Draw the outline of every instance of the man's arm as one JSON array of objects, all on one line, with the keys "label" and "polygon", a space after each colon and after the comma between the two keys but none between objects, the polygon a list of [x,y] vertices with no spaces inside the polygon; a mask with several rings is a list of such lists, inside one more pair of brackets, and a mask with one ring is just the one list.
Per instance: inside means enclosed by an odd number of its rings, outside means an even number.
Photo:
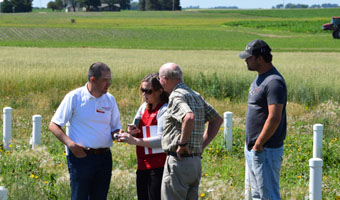
[{"label": "man's arm", "polygon": [[[194,117],[195,119],[194,113],[190,112],[189,112],[183,117],[182,126],[182,130],[179,142],[179,144],[187,144],[194,127]],[[190,154],[189,148],[188,145],[182,146],[178,145],[177,151],[177,155],[181,160],[181,154],[186,153],[186,154]]]},{"label": "man's arm", "polygon": [[208,126],[204,133],[203,138],[203,149],[202,149],[204,152],[205,147],[210,143],[217,134],[221,125],[223,122],[223,118],[219,115],[216,116],[216,117],[212,119],[208,122]]},{"label": "man's arm", "polygon": [[263,146],[274,134],[281,121],[282,114],[283,108],[283,104],[271,104],[273,105],[268,105],[268,110],[269,112],[268,117],[259,136],[258,137],[253,147],[253,150],[256,151],[261,151],[263,150]]},{"label": "man's arm", "polygon": [[49,126],[49,129],[57,138],[59,140],[67,146],[72,152],[76,157],[81,158],[86,156],[86,154],[84,151],[85,147],[76,143],[68,137],[60,126],[52,122],[51,122]]}]

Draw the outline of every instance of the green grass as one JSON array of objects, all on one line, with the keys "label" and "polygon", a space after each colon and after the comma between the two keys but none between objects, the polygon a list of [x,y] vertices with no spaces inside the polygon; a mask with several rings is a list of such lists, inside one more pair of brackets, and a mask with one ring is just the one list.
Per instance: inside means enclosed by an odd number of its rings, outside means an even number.
[{"label": "green grass", "polygon": [[340,9],[313,9],[297,10],[208,10],[196,11],[170,12],[142,12],[132,11],[92,13],[64,13],[58,12],[54,13],[42,12],[11,14],[0,14],[0,46],[41,47],[93,47],[139,49],[207,50],[241,50],[249,40],[258,38],[268,40],[277,51],[314,51],[339,52],[339,41],[332,39],[331,32],[321,31],[321,25],[330,21],[331,16],[337,14]]}]

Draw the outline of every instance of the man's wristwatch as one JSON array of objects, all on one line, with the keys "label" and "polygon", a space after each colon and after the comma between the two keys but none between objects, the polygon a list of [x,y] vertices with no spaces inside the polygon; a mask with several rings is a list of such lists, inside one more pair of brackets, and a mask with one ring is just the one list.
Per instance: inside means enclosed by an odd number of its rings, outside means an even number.
[{"label": "man's wristwatch", "polygon": [[180,143],[180,141],[177,141],[177,145],[181,147],[183,147],[187,145],[189,143],[187,142],[183,144]]}]

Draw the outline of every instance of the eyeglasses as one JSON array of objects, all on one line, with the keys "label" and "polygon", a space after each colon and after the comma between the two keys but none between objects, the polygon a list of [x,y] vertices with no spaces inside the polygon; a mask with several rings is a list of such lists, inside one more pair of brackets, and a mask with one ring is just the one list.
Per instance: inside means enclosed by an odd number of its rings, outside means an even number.
[{"label": "eyeglasses", "polygon": [[153,90],[151,89],[149,89],[141,88],[141,92],[149,95],[152,94]]}]

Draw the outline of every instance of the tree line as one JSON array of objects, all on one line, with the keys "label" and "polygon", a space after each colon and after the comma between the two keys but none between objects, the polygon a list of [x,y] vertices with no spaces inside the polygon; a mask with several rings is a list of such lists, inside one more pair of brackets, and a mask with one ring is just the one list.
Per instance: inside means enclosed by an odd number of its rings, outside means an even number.
[{"label": "tree line", "polygon": [[327,3],[319,5],[320,4],[314,4],[310,6],[305,4],[295,4],[289,3],[285,5],[283,4],[279,4],[274,7],[273,5],[273,8],[280,9],[285,8],[289,9],[294,8],[334,8],[339,7],[338,4],[333,4]]},{"label": "tree line", "polygon": [[1,4],[1,12],[5,13],[22,12],[31,12],[32,10],[32,1],[34,0],[3,0],[3,1]]}]

